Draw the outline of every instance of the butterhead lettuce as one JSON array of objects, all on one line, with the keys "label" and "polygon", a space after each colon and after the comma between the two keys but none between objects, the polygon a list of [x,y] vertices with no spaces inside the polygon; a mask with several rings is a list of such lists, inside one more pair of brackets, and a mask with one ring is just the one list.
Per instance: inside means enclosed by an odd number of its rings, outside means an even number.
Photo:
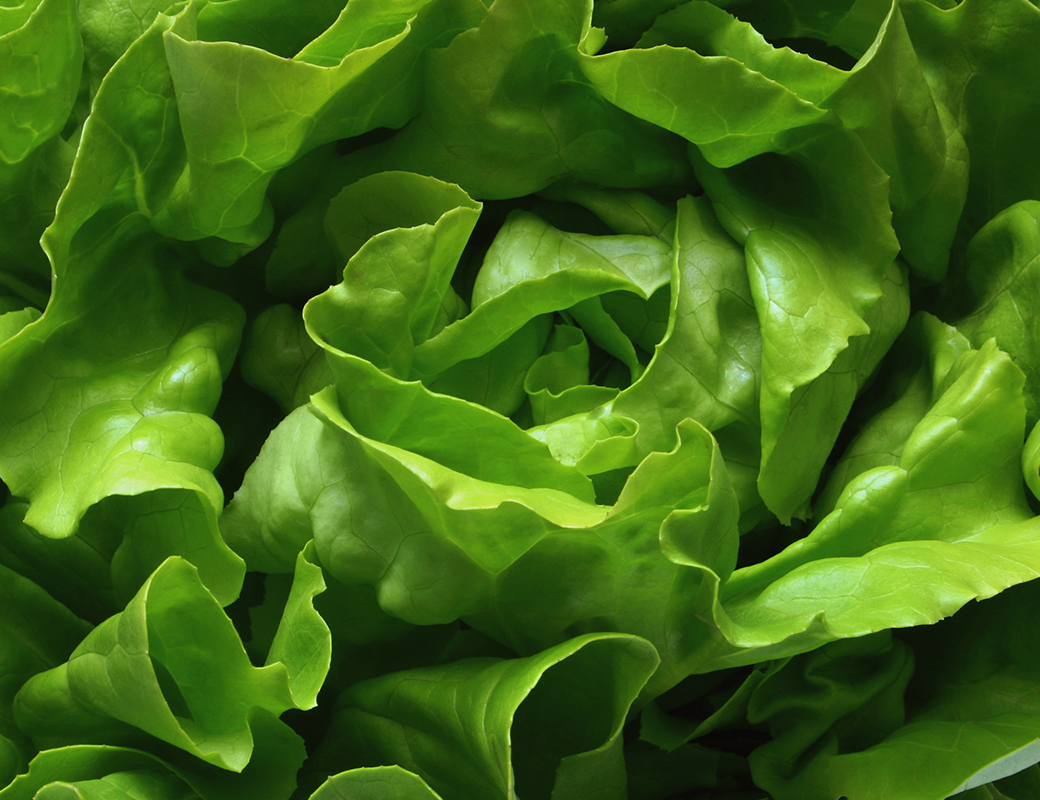
[{"label": "butterhead lettuce", "polygon": [[349,0],[13,0],[0,14],[0,800],[571,800],[819,800],[1040,798],[1040,677],[1036,665],[1040,524],[1040,176],[1034,137],[1040,120],[1040,10],[1032,0]]}]

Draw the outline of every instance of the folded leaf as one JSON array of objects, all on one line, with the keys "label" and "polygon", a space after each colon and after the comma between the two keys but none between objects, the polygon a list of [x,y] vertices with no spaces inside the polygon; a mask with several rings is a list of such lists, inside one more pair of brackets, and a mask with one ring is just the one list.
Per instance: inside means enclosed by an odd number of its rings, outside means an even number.
[{"label": "folded leaf", "polygon": [[[603,95],[629,112],[674,131],[697,146],[690,151],[696,173],[724,229],[743,247],[762,338],[762,458],[758,489],[769,508],[785,523],[806,511],[805,505],[859,387],[901,330],[907,307],[905,282],[892,265],[897,249],[888,202],[887,176],[870,157],[862,142],[833,114],[736,58],[703,54],[684,48],[693,34],[702,35],[719,21],[714,11],[675,27],[667,24],[672,15],[663,16],[646,41],[657,46],[581,58],[582,69]],[[798,85],[799,73],[827,71],[792,53],[755,54],[771,63],[766,71],[780,70]],[[865,315],[887,297],[872,326]],[[762,51],[754,42],[738,42],[744,50]],[[657,90],[650,94],[639,88],[652,84]],[[855,347],[839,364],[838,354]]]},{"label": "folded leaf", "polygon": [[[901,380],[907,392],[889,414],[882,413],[864,428],[865,455],[843,472],[845,484],[834,508],[809,535],[766,561],[736,571],[714,603],[716,623],[729,644],[714,652],[705,670],[808,650],[829,639],[861,636],[880,629],[932,624],[973,599],[986,599],[1013,585],[1035,578],[1040,570],[1040,522],[1024,498],[1020,476],[1025,414],[1022,373],[991,341],[974,351],[956,331],[926,315],[917,317],[896,351],[910,374]],[[849,451],[858,455],[861,445],[854,442]]]},{"label": "folded leaf", "polygon": [[62,662],[89,631],[91,627],[74,616],[31,581],[4,567],[0,567],[0,621],[0,719],[0,781],[5,785],[19,772],[23,771],[32,746],[15,723],[12,714],[14,697],[23,683],[35,674],[48,670]]},{"label": "folded leaf", "polygon": [[[277,657],[285,651],[285,637],[304,636],[309,649],[292,654],[287,663],[275,661],[262,668],[252,667],[232,624],[213,597],[200,582],[196,570],[182,559],[172,558],[163,563],[121,613],[103,622],[75,649],[67,663],[33,678],[22,688],[16,700],[17,722],[41,748],[82,742],[141,743],[139,730],[219,767],[241,772],[250,761],[254,744],[251,730],[257,715],[278,714],[289,708],[312,705],[323,675],[319,653],[328,654],[327,637],[313,635],[321,626],[307,607],[298,608],[315,589],[300,588],[304,594],[291,603],[286,632],[277,640],[272,655]],[[314,571],[301,557],[301,569]]]},{"label": "folded leaf", "polygon": [[94,784],[111,775],[144,772],[158,777],[163,785],[179,787],[180,797],[200,797],[204,800],[237,800],[245,795],[260,800],[284,800],[295,788],[295,775],[305,756],[302,740],[271,714],[258,714],[252,720],[254,743],[253,758],[241,773],[230,772],[200,760],[169,746],[159,745],[149,751],[103,745],[74,745],[41,751],[33,758],[27,771],[17,777],[0,792],[1,800],[33,800],[54,784],[56,792],[66,791],[66,785]]},{"label": "folded leaf", "polygon": [[412,378],[415,349],[457,318],[451,311],[459,306],[449,281],[482,209],[456,186],[409,173],[384,173],[363,179],[343,190],[331,203],[325,222],[327,233],[344,267],[343,282],[308,305],[308,321],[321,329],[324,340],[339,349],[365,358],[391,374],[404,379]]},{"label": "folded leaf", "polygon": [[342,759],[369,765],[394,762],[419,774],[442,798],[549,796],[622,798],[626,796],[620,729],[631,704],[658,663],[654,649],[642,639],[615,634],[593,634],[577,637],[527,659],[464,659],[447,665],[392,674],[356,685],[343,695],[319,760],[331,762]]},{"label": "folded leaf", "polygon": [[[911,800],[938,800],[1007,775],[1011,771],[1031,763],[1040,734],[1033,638],[1022,633],[1031,627],[1038,585],[1030,582],[983,603],[969,605],[950,620],[900,633],[891,650],[857,656],[842,642],[843,655],[832,644],[814,654],[793,659],[761,685],[755,703],[755,720],[767,720],[776,739],[751,755],[757,781],[777,798],[888,797],[894,790]],[[911,665],[909,648],[914,656],[913,679],[909,679]]]},{"label": "folded leaf", "polygon": [[243,345],[241,367],[243,376],[250,385],[264,392],[277,401],[286,413],[306,403],[310,395],[331,383],[332,378],[323,350],[314,343],[307,333],[300,312],[285,303],[268,308],[255,319]]},{"label": "folded leaf", "polygon": [[889,174],[893,226],[899,238],[903,257],[914,270],[933,281],[945,276],[950,249],[967,188],[967,151],[963,138],[942,102],[933,96],[905,27],[898,3],[893,3],[869,49],[849,72],[789,49],[772,47],[749,23],[736,19],[710,3],[694,0],[660,17],[638,45],[644,47],[665,44],[689,46],[703,56],[730,57],[782,85],[802,99],[835,112],[845,126],[859,136],[873,160]]},{"label": "folded leaf", "polygon": [[[515,480],[549,456],[513,449],[512,473],[466,472],[449,461],[364,434],[338,405],[332,387],[315,396],[313,410],[324,418],[324,425],[299,408],[275,433],[222,521],[228,541],[255,567],[283,572],[294,554],[313,537],[318,557],[333,576],[347,584],[373,584],[384,611],[418,625],[440,624],[460,618],[520,653],[535,652],[581,632],[612,629],[646,637],[658,648],[664,663],[646,690],[652,696],[680,681],[702,657],[697,648],[711,636],[696,615],[702,571],[675,564],[674,550],[689,553],[727,577],[735,565],[737,508],[718,447],[703,428],[689,421],[680,426],[674,451],[649,455],[630,476],[613,507],[602,507],[561,490],[563,483],[523,485]],[[445,425],[460,424],[446,413],[459,402],[443,400]],[[422,387],[397,384],[415,397]],[[659,587],[668,587],[667,602],[661,603]],[[465,407],[476,419],[477,408]]]}]

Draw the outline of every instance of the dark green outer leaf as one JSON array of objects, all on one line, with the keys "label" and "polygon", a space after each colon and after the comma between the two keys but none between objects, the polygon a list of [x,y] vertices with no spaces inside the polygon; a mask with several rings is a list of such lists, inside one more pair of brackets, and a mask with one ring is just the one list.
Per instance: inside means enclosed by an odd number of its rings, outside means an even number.
[{"label": "dark green outer leaf", "polygon": [[1040,52],[1033,46],[1040,32],[1040,8],[1026,0],[966,0],[945,11],[924,0],[905,0],[901,7],[913,45],[933,91],[950,112],[966,142],[970,156],[969,189],[958,236],[962,245],[995,215],[1018,201],[1040,197],[1040,164],[1035,157],[1035,142],[1032,133],[1040,124],[1040,102],[1034,89],[1040,79]]},{"label": "dark green outer leaf", "polygon": [[399,672],[359,684],[344,694],[326,746],[362,763],[396,762],[420,775],[447,800],[476,797],[515,798],[519,796],[624,798],[626,792],[620,735],[627,711],[658,662],[654,649],[642,639],[615,634],[594,634],[577,637],[544,652],[524,659],[464,659],[445,666]]}]

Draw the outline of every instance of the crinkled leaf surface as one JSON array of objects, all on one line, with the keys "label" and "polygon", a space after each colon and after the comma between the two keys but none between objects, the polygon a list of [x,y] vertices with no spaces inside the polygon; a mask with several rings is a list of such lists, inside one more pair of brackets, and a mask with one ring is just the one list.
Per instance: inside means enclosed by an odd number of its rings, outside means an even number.
[{"label": "crinkled leaf surface", "polygon": [[[758,489],[767,505],[783,521],[802,514],[829,451],[859,387],[902,328],[907,306],[905,280],[892,263],[897,251],[888,202],[887,176],[870,157],[861,140],[833,114],[735,58],[706,55],[684,47],[691,31],[661,27],[650,34],[666,44],[583,58],[581,67],[604,95],[630,112],[678,133],[697,147],[690,152],[698,176],[725,230],[744,247],[749,280],[762,332],[762,388],[761,392],[762,460]],[[806,63],[783,64],[784,52],[769,55],[773,69],[797,73]],[[698,35],[715,22],[713,14],[689,21]],[[639,89],[650,82],[659,88],[653,95]],[[880,306],[871,322],[865,317],[873,306]]]},{"label": "crinkled leaf surface", "polygon": [[[563,484],[525,486],[491,478],[490,470],[467,474],[416,452],[363,435],[337,405],[332,387],[315,396],[313,409],[323,421],[298,408],[277,431],[224,518],[225,536],[250,564],[281,571],[311,537],[322,564],[340,581],[377,585],[380,605],[393,615],[417,624],[435,624],[460,618],[521,652],[534,652],[583,630],[622,630],[651,639],[665,663],[648,691],[660,691],[680,678],[706,634],[695,614],[701,570],[682,568],[669,557],[672,548],[695,553],[722,574],[731,572],[736,554],[736,506],[719,452],[708,433],[694,422],[682,425],[675,450],[648,457],[629,479],[613,507],[598,506],[561,490]],[[544,457],[535,448],[523,468],[534,470]],[[655,587],[671,585],[669,603],[661,605]],[[282,450],[298,465],[292,474],[285,470]]]},{"label": "crinkled leaf surface", "polygon": [[[953,329],[928,316],[918,316],[900,344],[911,370],[902,410],[882,414],[866,427],[862,438],[849,449],[860,458],[843,472],[845,483],[834,509],[804,538],[764,562],[738,570],[721,590],[723,617],[716,602],[716,618],[730,643],[766,648],[757,655],[718,652],[716,664],[749,663],[767,654],[811,648],[822,639],[863,635],[880,629],[932,623],[950,614],[971,599],[983,599],[1037,575],[1037,519],[1026,502],[1019,475],[1025,415],[1022,372],[991,341],[976,351]],[[778,649],[768,643],[792,637]],[[916,403],[917,420],[907,416]]]},{"label": "crinkled leaf surface", "polygon": [[1037,798],[1037,770],[1002,779],[1037,755],[1033,656],[1040,479],[1036,336],[1036,3],[1025,0],[565,0],[315,0],[297,8],[281,0],[17,0],[0,8],[0,607],[0,799],[285,800],[290,797],[754,799],[893,797]]},{"label": "crinkled leaf surface", "polygon": [[590,4],[579,0],[522,2],[502,0],[491,5],[479,26],[457,35],[448,46],[428,53],[425,65],[424,101],[421,112],[392,140],[359,153],[358,170],[405,169],[457,183],[473,196],[487,200],[534,193],[565,174],[604,185],[629,188],[676,181],[688,172],[678,139],[623,113],[604,100],[583,77],[578,65],[579,51],[589,32]]}]

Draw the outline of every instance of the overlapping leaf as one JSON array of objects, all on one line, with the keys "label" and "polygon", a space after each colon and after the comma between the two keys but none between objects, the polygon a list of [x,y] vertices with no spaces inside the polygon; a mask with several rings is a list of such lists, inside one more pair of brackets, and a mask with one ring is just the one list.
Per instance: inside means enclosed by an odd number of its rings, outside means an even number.
[{"label": "overlapping leaf", "polygon": [[67,663],[32,678],[22,688],[15,702],[18,725],[42,748],[86,742],[141,745],[144,732],[219,767],[239,772],[249,763],[254,747],[252,728],[256,717],[296,707],[312,708],[329,664],[328,630],[312,610],[311,597],[323,589],[320,571],[301,554],[298,561],[297,580],[265,667],[252,667],[232,624],[198,578],[197,571],[183,559],[170,558],[154,572],[123,611],[96,627],[73,652]]},{"label": "overlapping leaf", "polygon": [[540,654],[524,659],[463,659],[446,666],[406,671],[361,683],[344,693],[326,741],[327,752],[316,753],[318,761],[395,762],[419,774],[446,800],[477,796],[503,798],[591,793],[606,798],[626,797],[620,733],[627,711],[658,662],[653,649],[645,641],[629,636],[594,634],[574,638]]}]

